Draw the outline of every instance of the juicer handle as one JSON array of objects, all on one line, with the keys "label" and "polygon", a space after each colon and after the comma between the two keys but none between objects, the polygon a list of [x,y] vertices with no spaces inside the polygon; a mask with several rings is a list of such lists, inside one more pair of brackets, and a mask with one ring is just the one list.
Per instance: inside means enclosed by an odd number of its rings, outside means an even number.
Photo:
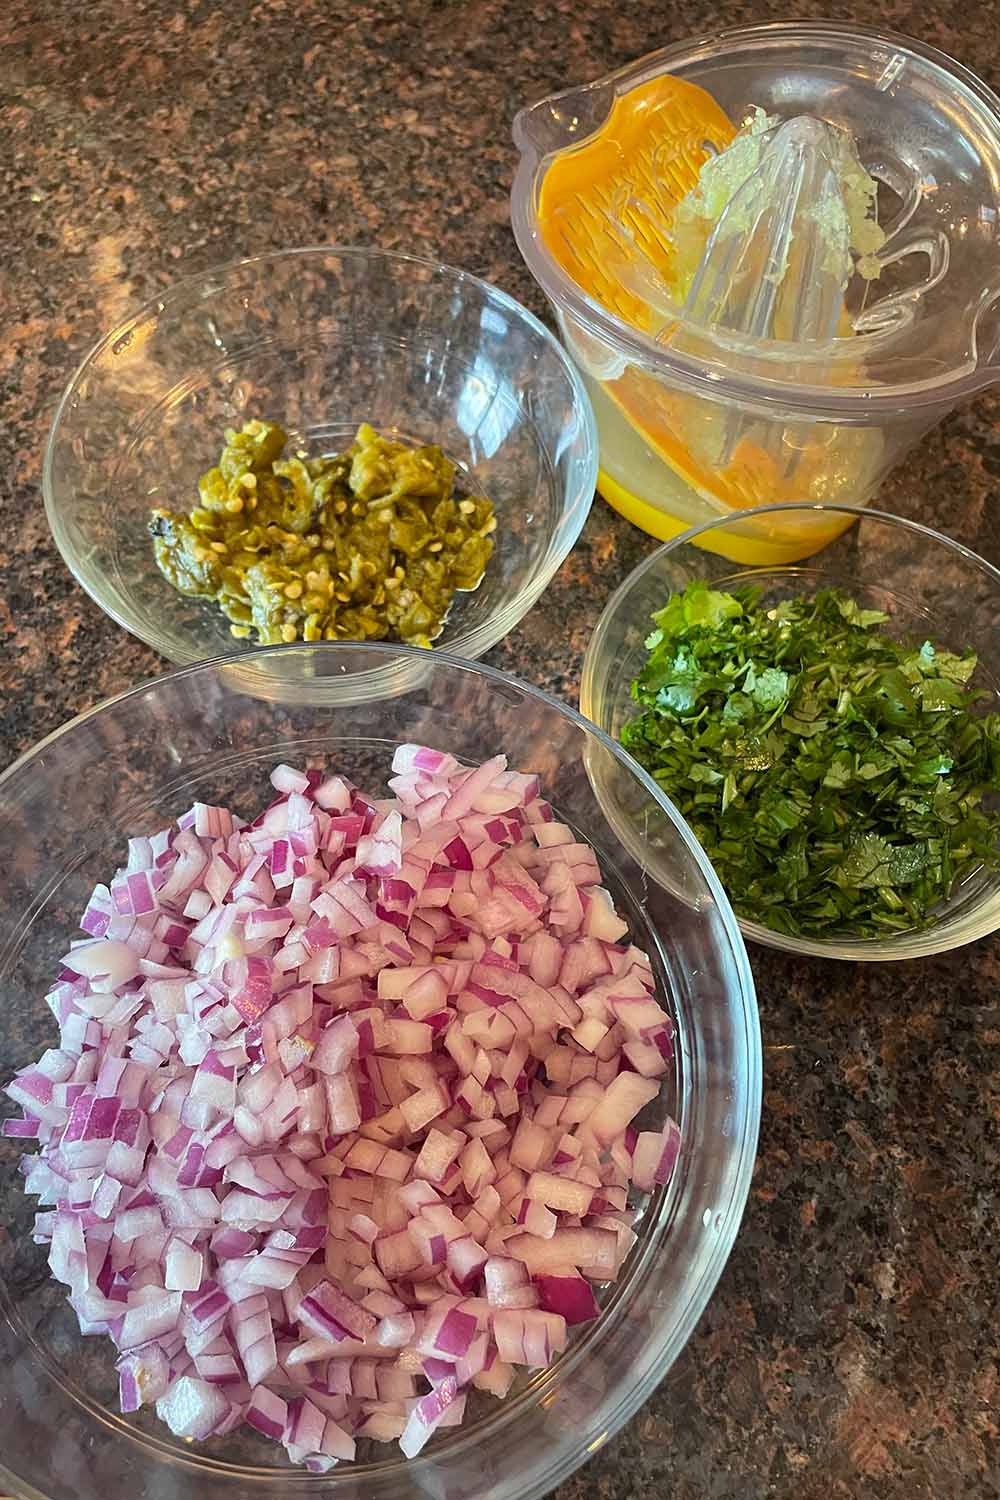
[{"label": "juicer handle", "polygon": [[605,124],[615,103],[616,91],[613,81],[604,80],[550,95],[533,105],[522,109],[515,117],[512,128],[515,144],[522,155],[539,159],[589,138]]},{"label": "juicer handle", "polygon": [[976,359],[979,369],[989,376],[989,384],[1000,377],[1000,282],[983,293],[983,295],[973,321],[973,336]]}]

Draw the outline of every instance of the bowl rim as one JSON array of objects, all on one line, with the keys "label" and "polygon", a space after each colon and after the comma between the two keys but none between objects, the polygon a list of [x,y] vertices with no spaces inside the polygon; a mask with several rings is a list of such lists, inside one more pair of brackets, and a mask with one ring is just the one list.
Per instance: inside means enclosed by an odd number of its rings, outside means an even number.
[{"label": "bowl rim", "polygon": [[[745,1110],[741,1128],[731,1133],[738,1141],[729,1202],[704,1265],[701,1279],[680,1305],[674,1328],[659,1331],[638,1364],[639,1375],[629,1387],[609,1392],[585,1424],[580,1443],[567,1454],[554,1448],[548,1467],[518,1491],[518,1500],[539,1500],[571,1474],[624,1425],[658,1385],[688,1341],[726,1266],[746,1209],[756,1157],[763,1092],[763,1052],[754,976],[736,917],[712,865],[681,814],[633,757],[601,728],[568,703],[510,673],[447,651],[430,652],[401,644],[378,642],[299,642],[260,647],[237,658],[224,655],[170,669],[114,694],[66,721],[19,756],[0,773],[0,817],[7,786],[52,745],[84,723],[136,699],[159,684],[200,674],[233,673],[252,659],[321,652],[341,655],[404,656],[426,666],[439,664],[482,677],[495,687],[514,687],[558,713],[613,755],[659,806],[691,855],[718,909],[735,968],[734,1023],[743,1056]],[[181,1472],[196,1474],[204,1461],[228,1480],[252,1484],[279,1475],[288,1493],[316,1494],[316,1477],[293,1470],[262,1469],[179,1453],[171,1446],[168,1456]],[[458,1428],[448,1435],[449,1454],[473,1455],[480,1433]],[[518,1421],[517,1402],[502,1403],[490,1417],[491,1433],[510,1428]],[[430,1475],[437,1451],[432,1449],[405,1464],[417,1483]],[[43,1491],[18,1489],[25,1481],[6,1468],[0,1453],[0,1478],[14,1494],[30,1492],[38,1500],[48,1500]],[[73,1397],[91,1416],[106,1423],[109,1412],[89,1396]],[[141,1446],[163,1452],[160,1436],[137,1431],[132,1435]],[[323,1493],[335,1494],[336,1475],[325,1476]],[[0,1317],[8,1301],[6,1289],[0,1284]],[[50,1357],[44,1349],[35,1355],[48,1365]],[[564,1358],[574,1360],[572,1348]],[[339,679],[348,685],[350,674]]]},{"label": "bowl rim", "polygon": [[[61,558],[81,588],[114,623],[180,667],[210,658],[194,653],[181,659],[165,649],[161,636],[144,613],[131,618],[104,597],[99,582],[92,580],[81,564],[69,528],[64,522],[54,487],[55,456],[66,418],[80,384],[100,356],[144,323],[189,298],[196,289],[249,268],[265,267],[270,263],[330,257],[345,259],[389,262],[400,268],[409,266],[473,289],[499,304],[526,327],[554,354],[569,386],[572,409],[578,413],[581,475],[572,492],[565,493],[552,537],[533,577],[513,596],[475,626],[454,637],[447,648],[456,654],[475,658],[503,639],[535,604],[579,538],[595,496],[600,461],[596,421],[582,375],[554,333],[519,300],[492,282],[448,263],[399,251],[356,245],[319,243],[267,251],[237,258],[181,278],[142,303],[89,346],[60,395],[46,440],[42,468],[42,493],[47,522]],[[258,643],[234,640],[223,656],[238,656],[259,648]]]},{"label": "bowl rim", "polygon": [[[743,510],[694,525],[659,546],[634,569],[612,594],[588,643],[581,674],[580,709],[586,717],[593,706],[599,659],[613,621],[624,607],[636,585],[670,553],[697,540],[707,533],[733,530],[744,521],[790,513],[842,514],[856,521],[869,520],[908,532],[925,544],[940,545],[968,565],[977,569],[1000,591],[1000,570],[962,543],[922,523],[875,508],[852,504],[787,502]],[[738,927],[749,942],[795,955],[863,962],[896,962],[948,952],[1000,930],[1000,901],[979,922],[943,941],[932,936],[949,930],[938,926],[904,931],[891,938],[812,940],[787,935],[737,916]],[[755,564],[731,563],[732,568],[745,575],[778,573],[807,566],[814,558],[821,559],[825,546],[806,558],[791,562]]]}]

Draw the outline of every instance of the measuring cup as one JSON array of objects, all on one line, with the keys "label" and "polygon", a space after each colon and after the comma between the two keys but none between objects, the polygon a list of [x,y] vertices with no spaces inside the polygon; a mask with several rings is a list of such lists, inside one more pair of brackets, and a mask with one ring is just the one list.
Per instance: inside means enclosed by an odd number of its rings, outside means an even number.
[{"label": "measuring cup", "polygon": [[[600,491],[613,506],[663,540],[696,523],[770,502],[865,504],[901,456],[958,402],[996,380],[1000,333],[1000,100],[974,75],[936,50],[909,39],[859,28],[799,22],[737,29],[656,52],[595,83],[552,96],[517,115],[513,134],[521,155],[512,195],[512,225],[521,253],[552,304],[566,343],[582,372],[595,407],[601,448]],[[885,233],[878,279],[867,284],[865,303],[849,309],[853,331],[821,341],[790,343],[700,323],[677,305],[655,324],[637,326],[585,288],[545,241],[539,215],[547,172],[571,150],[600,137],[618,104],[665,74],[702,88],[735,126],[756,106],[781,119],[810,115],[848,130],[878,190],[878,219]],[[844,526],[842,517],[799,511],[793,525],[779,517],[727,529],[726,546],[735,561],[788,562],[813,554]],[[684,144],[684,161],[701,160],[724,142],[698,127]]]}]

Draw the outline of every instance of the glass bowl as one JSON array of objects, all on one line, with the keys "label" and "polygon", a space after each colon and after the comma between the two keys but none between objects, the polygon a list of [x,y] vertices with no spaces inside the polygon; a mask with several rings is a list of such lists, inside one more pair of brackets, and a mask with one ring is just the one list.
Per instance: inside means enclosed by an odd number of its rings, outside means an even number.
[{"label": "glass bowl", "polygon": [[[864,507],[776,505],[748,511],[741,518],[708,523],[690,530],[658,549],[627,578],[607,605],[588,647],[581,682],[581,711],[615,740],[635,711],[629,688],[645,659],[644,641],[651,629],[651,615],[692,581],[705,580],[719,590],[750,582],[763,589],[764,603],[836,587],[848,592],[864,607],[881,609],[892,617],[886,629],[899,638],[928,639],[957,653],[972,648],[980,660],[972,683],[986,692],[980,711],[1000,711],[1000,572],[960,544],[915,522]],[[746,939],[788,952],[860,961],[909,959],[949,951],[1000,928],[1000,872],[979,870],[957,884],[930,926],[876,939],[842,937],[823,941],[786,935],[742,918],[738,923]],[[811,559],[794,565],[751,567],[730,559],[740,554],[747,535],[782,537],[789,527],[805,526],[816,511],[824,512],[818,521],[851,527]],[[635,855],[646,858],[660,880],[673,879],[669,850],[664,861],[636,831],[635,820],[621,802],[620,788],[611,783],[595,787],[606,814]]]},{"label": "glass bowl", "polygon": [[44,459],[43,487],[48,520],[61,554],[77,580],[106,613],[166,657],[181,664],[254,648],[236,639],[216,606],[178,594],[158,571],[146,525],[150,508],[191,509],[200,475],[217,461],[225,429],[255,417],[278,420],[289,432],[292,450],[316,457],[345,447],[362,420],[407,440],[438,443],[459,467],[458,485],[487,494],[497,510],[495,551],[480,587],[457,594],[439,642],[460,654],[476,658],[507,634],[530,609],[576,541],[593,499],[597,440],[589,401],[574,367],[542,323],[505,293],[461,271],[402,254],[319,246],[264,254],[180,282],[106,335],[84,360],[61,399]]},{"label": "glass bowl", "polygon": [[[602,1445],[652,1392],[687,1339],[723,1268],[744,1209],[755,1151],[761,1092],[761,1050],[752,976],[734,916],[704,855],[679,816],[630,757],[577,713],[512,678],[449,656],[390,646],[333,643],[269,648],[172,672],[82,715],[41,743],[0,777],[0,991],[0,1049],[6,1074],[35,1057],[54,1037],[54,1023],[42,999],[93,884],[114,869],[128,836],[161,828],[196,799],[252,811],[268,796],[267,772],[277,761],[337,767],[365,787],[384,783],[393,749],[400,741],[424,741],[476,762],[503,748],[513,767],[536,770],[559,814],[593,845],[637,943],[647,947],[678,1032],[677,1061],[657,1108],[675,1112],[684,1144],[672,1181],[643,1205],[639,1241],[598,1322],[587,1329],[554,1368],[528,1377],[504,1404],[487,1397],[462,1428],[440,1434],[415,1462],[379,1445],[370,1459],[320,1477],[289,1469],[280,1449],[247,1430],[196,1448],[175,1438],[148,1412],[118,1416],[112,1346],[102,1338],[84,1339],[30,1232],[36,1203],[22,1194],[16,1141],[0,1140],[0,1489],[37,1500],[99,1500],[131,1492],[156,1500],[279,1500],[320,1495],[335,1500],[527,1500],[543,1495]],[[643,811],[660,851],[673,862],[670,892],[647,881],[643,853],[621,847],[593,791],[594,778]],[[379,700],[369,690],[376,677],[386,686]]]}]

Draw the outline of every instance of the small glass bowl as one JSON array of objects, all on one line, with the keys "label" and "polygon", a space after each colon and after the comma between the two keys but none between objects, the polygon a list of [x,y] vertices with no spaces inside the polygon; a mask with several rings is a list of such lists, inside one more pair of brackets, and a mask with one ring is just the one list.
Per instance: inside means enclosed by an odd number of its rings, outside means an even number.
[{"label": "small glass bowl", "polygon": [[114,329],[89,353],[61,399],[49,441],[42,480],[48,521],[61,554],[78,581],[107,614],[166,657],[180,664],[255,648],[253,641],[238,641],[216,606],[180,595],[156,567],[147,521],[152,506],[184,511],[196,503],[198,477],[217,461],[225,429],[255,417],[277,420],[290,432],[289,451],[317,457],[343,448],[362,421],[413,442],[438,443],[459,467],[458,485],[487,494],[498,514],[494,553],[479,588],[456,594],[439,644],[474,658],[503,638],[533,605],[576,541],[592,502],[597,469],[597,445],[592,410],[578,373],[548,329],[512,298],[472,275],[408,255],[319,246],[278,252],[236,262],[181,282]]},{"label": "small glass bowl", "polygon": [[[765,604],[835,586],[851,594],[863,607],[882,609],[892,617],[887,629],[899,638],[926,640],[957,652],[973,649],[980,661],[972,684],[991,695],[980,707],[982,712],[1000,710],[1000,571],[960,544],[915,522],[862,507],[777,505],[750,510],[742,516],[694,527],[657,550],[626,579],[607,605],[589,645],[582,674],[580,710],[615,740],[636,711],[629,687],[647,657],[644,641],[652,628],[650,616],[690,583],[701,579],[722,590],[749,583],[762,588]],[[738,923],[746,939],[788,952],[867,962],[908,959],[950,951],[1000,928],[1000,871],[979,869],[956,886],[930,926],[875,939],[839,937],[823,941],[786,935],[744,918]],[[780,538],[789,527],[805,529],[812,522],[854,525],[816,555],[796,565],[749,567],[730,559],[745,540],[744,527]],[[672,876],[622,807],[616,787],[595,787],[605,812],[628,847],[642,847],[659,879],[669,882]]]},{"label": "small glass bowl", "polygon": [[[172,672],[82,715],[46,739],[0,777],[0,1053],[5,1078],[53,1043],[56,1025],[43,999],[94,884],[107,878],[123,856],[126,838],[164,827],[196,799],[252,815],[269,796],[268,772],[278,761],[336,768],[367,789],[383,786],[398,742],[426,742],[475,763],[503,749],[513,767],[536,771],[558,814],[596,848],[609,887],[651,960],[676,1028],[675,1065],[647,1123],[652,1127],[669,1109],[681,1125],[682,1149],[671,1182],[642,1204],[638,1242],[601,1314],[549,1371],[528,1372],[506,1402],[484,1396],[462,1427],[439,1434],[413,1462],[387,1445],[322,1477],[289,1468],[281,1449],[245,1429],[201,1445],[174,1438],[148,1408],[127,1418],[118,1414],[113,1345],[104,1338],[81,1338],[65,1295],[30,1234],[37,1202],[23,1193],[19,1141],[0,1138],[0,1490],[38,1500],[104,1500],[129,1493],[164,1500],[538,1500],[601,1447],[651,1393],[682,1349],[718,1280],[737,1232],[751,1181],[761,1102],[761,1046],[752,974],[733,913],[706,858],[683,821],[636,763],[575,711],[511,677],[448,655],[384,645],[323,643],[269,648]],[[622,847],[593,792],[595,778],[646,818],[661,857],[670,856],[672,895],[648,880],[643,852]],[[387,687],[377,700],[369,690],[376,679]]]}]

